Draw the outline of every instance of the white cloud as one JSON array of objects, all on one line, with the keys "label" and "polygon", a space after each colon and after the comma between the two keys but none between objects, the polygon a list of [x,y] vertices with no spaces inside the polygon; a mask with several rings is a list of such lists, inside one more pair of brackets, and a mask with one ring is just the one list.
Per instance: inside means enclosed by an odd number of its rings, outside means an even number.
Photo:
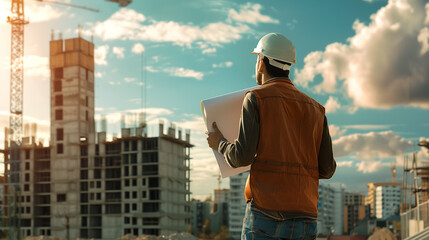
[{"label": "white cloud", "polygon": [[330,96],[326,103],[325,104],[325,109],[326,113],[333,113],[337,111],[341,106],[337,98]]},{"label": "white cloud", "polygon": [[229,20],[233,20],[239,22],[249,23],[255,25],[259,23],[273,23],[278,24],[279,22],[278,20],[274,19],[269,16],[260,14],[260,9],[261,11],[262,7],[260,4],[256,4],[246,3],[248,4],[242,6],[238,12],[234,9],[230,9],[228,15]]},{"label": "white cloud", "polygon": [[351,154],[355,154],[357,158],[365,160],[370,160],[388,158],[393,158],[397,156],[401,156],[407,150],[412,147],[413,147],[413,143],[397,135],[392,131],[386,131],[384,132],[371,132],[363,134],[353,134],[341,137],[333,141],[333,149],[335,157],[343,157],[347,156]]},{"label": "white cloud", "polygon": [[106,60],[107,55],[109,51],[109,46],[107,45],[103,45],[98,47],[95,49],[95,64],[100,65],[106,65],[108,64]]},{"label": "white cloud", "polygon": [[343,125],[344,128],[350,129],[367,130],[373,130],[388,129],[392,127],[394,125],[383,125],[365,124],[359,124],[357,125]]},{"label": "white cloud", "polygon": [[125,57],[124,52],[125,49],[122,47],[113,47],[112,49],[113,55],[114,53],[117,57],[118,58],[123,58]]},{"label": "white cloud", "polygon": [[[209,23],[204,26],[197,26],[190,24],[187,25],[172,21],[159,21],[153,20],[146,22],[146,18],[143,14],[139,13],[132,9],[122,8],[106,20],[102,22],[98,22],[94,24],[90,23],[92,29],[84,32],[89,36],[92,32],[103,40],[118,40],[116,39],[127,40],[161,42],[169,42],[180,45],[185,45],[189,47],[193,44],[197,44],[197,42],[203,42],[207,45],[205,53],[214,52],[213,47],[217,47],[224,43],[228,43],[242,38],[242,35],[251,33],[250,27],[242,22],[245,20],[238,22],[217,22]],[[251,20],[251,22],[259,22],[276,23],[277,21],[270,18],[259,13],[260,5],[242,8],[258,12],[257,19]],[[239,19],[240,13],[236,12],[235,18]]]},{"label": "white cloud", "polygon": [[214,53],[217,51],[216,48],[205,48],[207,49],[203,49],[202,52],[203,54],[207,54]]},{"label": "white cloud", "polygon": [[164,69],[164,72],[166,72],[170,73],[171,76],[181,77],[190,78],[194,78],[198,80],[202,80],[204,73],[195,71],[190,69],[178,68],[170,68]]},{"label": "white cloud", "polygon": [[329,131],[332,138],[339,137],[343,135],[344,135],[344,133],[348,130],[344,129],[341,129],[340,127],[333,124],[330,124],[329,127]]},{"label": "white cloud", "polygon": [[351,160],[349,161],[340,161],[336,162],[338,168],[339,167],[352,167],[353,165],[353,161]]},{"label": "white cloud", "polygon": [[132,51],[133,53],[140,54],[145,51],[145,50],[144,46],[140,43],[137,43],[133,45]]},{"label": "white cloud", "polygon": [[125,76],[124,81],[128,83],[135,81],[137,79],[133,78],[126,77]]},{"label": "white cloud", "polygon": [[[31,23],[48,21],[51,20],[56,19],[64,15],[66,13],[63,11],[61,11],[51,5],[46,3],[42,3],[35,1],[26,1],[25,4],[25,15],[30,18],[28,19]],[[10,4],[9,7],[10,9]]]},{"label": "white cloud", "polygon": [[109,81],[108,84],[113,86],[116,85],[121,85],[121,82],[119,81]]},{"label": "white cloud", "polygon": [[[429,54],[427,50],[428,35],[425,20],[428,16],[429,3],[423,1],[405,0],[389,0],[387,4],[371,16],[371,22],[367,25],[357,20],[353,24],[355,35],[349,38],[347,44],[337,43],[328,44],[324,51],[318,51],[308,54],[304,59],[304,68],[295,71],[296,84],[306,87],[314,87],[316,92],[346,92],[356,106],[368,108],[379,108],[384,109],[399,105],[408,105],[429,108],[429,67]],[[323,80],[320,84],[314,82],[316,75],[321,75]]]},{"label": "white cloud", "polygon": [[102,78],[103,77],[103,73],[99,72],[96,72],[95,75],[96,78]]},{"label": "white cloud", "polygon": [[32,55],[24,57],[24,75],[27,77],[32,77],[43,80],[49,80],[50,75],[49,62],[48,57],[44,57]]},{"label": "white cloud", "polygon": [[358,163],[355,165],[359,168],[357,170],[362,172],[365,173],[372,173],[378,171],[383,165],[384,164],[380,161],[362,161]]},{"label": "white cloud", "polygon": [[146,66],[145,69],[150,72],[159,72],[159,70],[154,68],[155,67],[150,66]]},{"label": "white cloud", "polygon": [[228,68],[233,66],[233,62],[229,61],[225,62],[224,62],[217,64],[212,64],[212,67],[215,68]]},{"label": "white cloud", "polygon": [[429,48],[429,29],[428,27],[424,27],[426,28],[421,29],[419,34],[417,38],[419,43],[421,43],[422,47],[421,45],[420,55],[422,56],[426,54],[428,52]]}]

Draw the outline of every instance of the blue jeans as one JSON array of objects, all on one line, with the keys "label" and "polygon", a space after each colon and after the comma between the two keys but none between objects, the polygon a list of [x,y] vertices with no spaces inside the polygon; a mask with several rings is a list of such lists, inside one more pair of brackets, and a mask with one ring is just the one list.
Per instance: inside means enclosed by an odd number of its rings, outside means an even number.
[{"label": "blue jeans", "polygon": [[314,240],[317,236],[317,222],[316,220],[300,218],[292,219],[288,219],[283,221],[279,221],[271,218],[256,210],[252,210],[251,205],[251,201],[247,204],[245,216],[243,222],[243,227],[241,236],[241,240],[270,240],[275,239],[280,240],[296,240],[300,239],[305,240]]}]

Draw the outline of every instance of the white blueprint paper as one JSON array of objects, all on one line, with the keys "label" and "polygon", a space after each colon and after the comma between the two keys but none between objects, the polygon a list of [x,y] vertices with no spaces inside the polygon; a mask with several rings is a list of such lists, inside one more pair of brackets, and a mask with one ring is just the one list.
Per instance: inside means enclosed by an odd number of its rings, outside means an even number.
[{"label": "white blueprint paper", "polygon": [[[203,117],[208,131],[213,132],[212,122],[216,122],[218,127],[224,136],[229,142],[233,142],[238,137],[239,129],[239,123],[241,115],[242,104],[244,99],[245,93],[250,90],[257,88],[256,86],[252,88],[246,89],[220,96],[201,101],[201,108]],[[250,166],[235,168],[230,167],[226,162],[223,155],[216,150],[213,150],[215,156],[222,176],[224,178],[228,177],[250,170]]]}]

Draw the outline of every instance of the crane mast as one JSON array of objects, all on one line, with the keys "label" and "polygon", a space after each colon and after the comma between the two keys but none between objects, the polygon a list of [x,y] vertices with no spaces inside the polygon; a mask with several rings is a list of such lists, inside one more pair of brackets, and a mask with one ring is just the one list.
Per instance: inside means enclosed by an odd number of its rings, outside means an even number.
[{"label": "crane mast", "polygon": [[20,142],[22,136],[23,114],[22,116],[23,108],[23,70],[24,42],[24,25],[29,23],[24,16],[24,5],[23,0],[12,0],[11,12],[12,16],[8,17],[8,21],[11,25],[11,55],[10,90],[10,141]]},{"label": "crane mast", "polygon": [[11,15],[6,19],[11,25],[11,41],[10,96],[9,143],[9,159],[5,169],[6,181],[8,185],[7,190],[7,197],[9,217],[9,239],[20,239],[20,194],[21,174],[20,170],[21,160],[21,145],[23,122],[23,84],[24,70],[23,66],[24,48],[24,25],[28,23],[24,14],[24,0],[12,0],[11,5]]}]

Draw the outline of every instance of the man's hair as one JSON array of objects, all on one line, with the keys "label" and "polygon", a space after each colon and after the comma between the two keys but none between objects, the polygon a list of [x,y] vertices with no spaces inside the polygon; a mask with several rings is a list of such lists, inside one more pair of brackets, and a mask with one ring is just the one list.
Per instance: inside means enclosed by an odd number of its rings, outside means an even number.
[{"label": "man's hair", "polygon": [[[289,76],[289,70],[283,70],[279,68],[273,66],[269,64],[269,60],[265,55],[263,59],[263,60],[266,67],[267,72],[270,76],[275,77],[284,77],[288,78]],[[283,64],[287,64],[290,65],[290,64],[279,60],[275,60],[275,59],[273,60]]]}]

